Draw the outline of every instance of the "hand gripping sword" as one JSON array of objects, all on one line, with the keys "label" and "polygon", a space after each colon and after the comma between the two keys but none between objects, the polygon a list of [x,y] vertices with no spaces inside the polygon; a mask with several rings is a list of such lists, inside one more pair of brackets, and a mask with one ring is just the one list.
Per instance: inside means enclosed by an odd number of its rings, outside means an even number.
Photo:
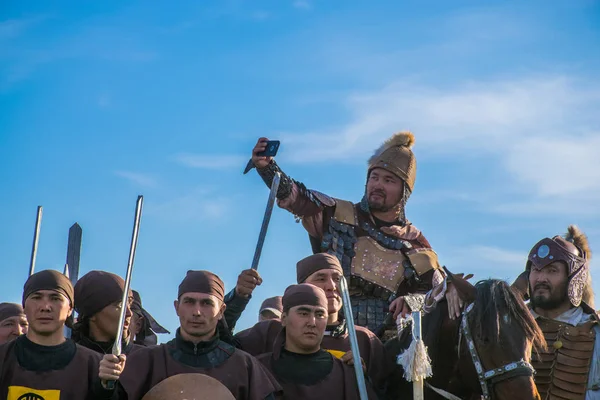
[{"label": "hand gripping sword", "polygon": [[366,386],[358,344],[354,322],[352,311],[350,297],[347,282],[343,275],[340,280],[340,289],[342,296],[344,314],[346,321],[354,363],[354,368],[357,380],[360,398],[362,400],[368,400]]},{"label": "hand gripping sword", "polygon": [[[136,204],[134,224],[133,229],[130,248],[125,285],[122,298],[120,316],[117,334],[115,341],[112,348],[112,355],[119,356],[122,351],[123,328],[126,316],[126,312],[128,305],[131,277],[137,244],[142,210],[143,202],[143,196],[139,195]],[[107,381],[107,389],[114,389],[115,385],[115,381]]]},{"label": "hand gripping sword", "polygon": [[33,275],[34,273],[37,254],[39,239],[39,235],[42,217],[42,213],[43,209],[42,206],[37,206],[37,213],[34,233],[34,237],[32,247],[30,263],[29,272],[29,276]]},{"label": "hand gripping sword", "polygon": [[251,267],[252,269],[257,270],[268,227],[272,213],[280,181],[281,175],[279,171],[274,176],[264,216],[254,256]]}]

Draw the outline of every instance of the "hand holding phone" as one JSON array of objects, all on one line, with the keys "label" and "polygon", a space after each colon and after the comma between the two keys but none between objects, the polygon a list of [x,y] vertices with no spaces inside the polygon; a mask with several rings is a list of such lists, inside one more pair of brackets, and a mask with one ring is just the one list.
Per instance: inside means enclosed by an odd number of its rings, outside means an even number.
[{"label": "hand holding phone", "polygon": [[263,157],[274,157],[277,153],[278,149],[280,145],[280,141],[276,140],[270,140],[266,142],[265,149],[264,151],[257,153],[258,156]]},{"label": "hand holding phone", "polygon": [[259,139],[252,152],[252,157],[251,161],[255,167],[260,168],[266,167],[277,153],[280,143],[277,139],[272,141],[264,137]]}]

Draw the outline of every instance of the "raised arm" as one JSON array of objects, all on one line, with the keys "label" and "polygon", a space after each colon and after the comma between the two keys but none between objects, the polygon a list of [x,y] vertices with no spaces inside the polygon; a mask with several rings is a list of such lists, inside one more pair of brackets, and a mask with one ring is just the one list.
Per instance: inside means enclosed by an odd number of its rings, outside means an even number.
[{"label": "raised arm", "polygon": [[325,207],[331,207],[335,206],[335,200],[323,194],[316,191],[307,189],[305,185],[299,182],[294,180],[284,173],[272,157],[265,157],[257,155],[266,149],[267,138],[260,138],[252,151],[252,158],[249,162],[247,167],[245,173],[255,167],[259,175],[269,188],[277,171],[281,174],[281,178],[277,194],[278,206],[293,213],[298,221],[302,221],[305,228],[311,236],[318,238],[322,237],[322,212]]}]

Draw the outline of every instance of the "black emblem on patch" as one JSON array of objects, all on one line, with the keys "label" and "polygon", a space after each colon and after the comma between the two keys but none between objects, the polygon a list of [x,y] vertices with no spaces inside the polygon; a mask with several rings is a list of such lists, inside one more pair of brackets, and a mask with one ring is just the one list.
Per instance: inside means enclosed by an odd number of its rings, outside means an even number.
[{"label": "black emblem on patch", "polygon": [[45,400],[44,397],[34,393],[26,393],[22,395],[16,400]]}]

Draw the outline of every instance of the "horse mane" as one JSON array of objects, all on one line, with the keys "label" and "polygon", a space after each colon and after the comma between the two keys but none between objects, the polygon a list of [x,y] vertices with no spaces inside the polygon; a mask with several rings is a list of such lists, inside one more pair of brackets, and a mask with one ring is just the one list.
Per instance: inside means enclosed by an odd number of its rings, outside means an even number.
[{"label": "horse mane", "polygon": [[477,292],[471,317],[477,324],[471,324],[474,336],[493,346],[499,346],[501,338],[500,331],[502,324],[501,318],[508,315],[512,323],[520,327],[528,340],[532,343],[535,352],[546,349],[546,342],[543,333],[524,302],[505,281],[493,279],[480,281],[475,285]]}]

